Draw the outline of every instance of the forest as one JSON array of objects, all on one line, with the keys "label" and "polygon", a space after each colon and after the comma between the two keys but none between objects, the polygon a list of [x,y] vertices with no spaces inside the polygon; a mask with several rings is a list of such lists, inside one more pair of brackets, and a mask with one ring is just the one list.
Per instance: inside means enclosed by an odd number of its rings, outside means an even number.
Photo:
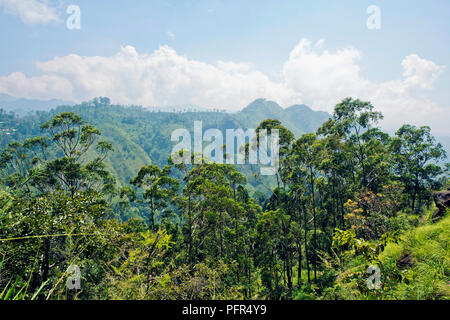
[{"label": "forest", "polygon": [[[269,101],[259,100],[239,115],[195,112],[177,113],[147,112],[137,107],[123,108],[111,105],[108,98],[97,98],[88,103],[20,117],[0,111],[0,300],[345,300],[431,300],[450,299],[450,218],[445,207],[436,208],[433,193],[450,189],[449,170],[445,148],[433,137],[430,127],[405,124],[392,135],[379,129],[383,115],[369,102],[348,97],[335,105],[333,114],[315,113],[303,105],[284,111]],[[255,126],[257,131],[278,129],[280,134],[280,166],[273,178],[263,177],[250,165],[237,166],[204,161],[199,164],[175,164],[170,149],[170,131],[193,120],[204,120],[207,127],[226,128]],[[82,286],[73,288],[72,278],[78,271]]]}]

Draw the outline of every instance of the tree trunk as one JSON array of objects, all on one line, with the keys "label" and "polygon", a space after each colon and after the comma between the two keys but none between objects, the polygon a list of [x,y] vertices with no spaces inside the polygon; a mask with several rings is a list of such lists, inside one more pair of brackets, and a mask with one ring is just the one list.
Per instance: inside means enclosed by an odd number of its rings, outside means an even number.
[{"label": "tree trunk", "polygon": [[155,208],[154,210],[154,201],[152,197],[151,200],[151,213],[150,222],[152,230],[156,229],[155,228],[154,215]]},{"label": "tree trunk", "polygon": [[310,168],[310,172],[312,199],[313,219],[314,234],[314,238],[313,242],[314,246],[314,258],[313,262],[314,274],[314,280],[317,281],[317,266],[316,262],[317,244],[317,229],[316,216],[315,199],[314,184],[314,180],[312,170],[312,168]]},{"label": "tree trunk", "polygon": [[190,270],[192,271],[193,269],[193,263],[192,244],[192,222],[191,203],[191,196],[189,193],[188,200],[188,218],[189,236],[189,241],[188,245]]},{"label": "tree trunk", "polygon": [[44,249],[42,265],[42,274],[41,283],[45,282],[48,278],[49,270],[49,265],[50,245],[50,240],[49,238],[45,238],[44,243]]},{"label": "tree trunk", "polygon": [[303,204],[304,222],[304,236],[305,252],[307,272],[308,283],[310,283],[310,267],[308,259],[308,250],[307,243],[308,245],[307,238],[307,220],[306,209],[304,205]]},{"label": "tree trunk", "polygon": [[297,277],[298,277],[297,281],[297,285],[299,286],[301,282],[302,272],[302,251],[301,244],[301,240],[299,237],[298,244],[298,266]]}]

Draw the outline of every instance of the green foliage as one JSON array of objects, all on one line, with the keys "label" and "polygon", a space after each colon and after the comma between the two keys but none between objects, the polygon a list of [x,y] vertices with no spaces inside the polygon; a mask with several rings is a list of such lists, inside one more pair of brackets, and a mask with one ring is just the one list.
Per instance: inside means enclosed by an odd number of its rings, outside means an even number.
[{"label": "green foliage", "polygon": [[[10,136],[24,142],[1,139],[0,169],[2,173],[0,195],[0,299],[373,299],[449,299],[449,217],[434,224],[428,220],[431,191],[448,184],[448,170],[437,165],[447,156],[426,127],[402,126],[394,138],[380,130],[376,124],[383,116],[368,102],[348,98],[337,104],[333,115],[315,133],[311,133],[325,118],[301,105],[284,110],[271,101],[258,100],[238,114],[211,112],[164,113],[111,105],[109,98],[97,98],[89,102],[19,119],[0,111],[0,117],[16,128]],[[273,178],[260,177],[253,166],[238,166],[214,163],[206,158],[201,164],[174,164],[169,138],[172,130],[191,125],[194,120],[202,120],[204,127],[223,129],[252,126],[257,128],[257,140],[240,147],[248,149],[259,143],[263,130],[278,130],[280,139],[280,164]],[[71,266],[79,266],[83,290],[69,290],[66,285]],[[368,286],[368,267],[376,265],[380,270],[380,286],[374,289]],[[300,113],[312,121],[308,124],[299,118]],[[203,155],[188,155],[202,159]]]},{"label": "green foliage", "polygon": [[169,176],[171,168],[167,166],[162,169],[155,165],[150,165],[143,167],[139,170],[138,175],[129,183],[144,189],[143,195],[144,199],[148,200],[151,208],[150,225],[155,229],[155,214],[157,209],[165,209],[168,205],[168,200],[176,195],[177,190],[179,186],[178,180],[170,177]]},{"label": "green foliage", "polygon": [[397,245],[389,245],[381,257],[382,261],[398,263],[407,258],[408,263],[405,267],[405,273],[409,280],[408,282],[402,283],[392,288],[392,297],[396,299],[421,300],[438,299],[450,300],[450,290],[449,286],[450,276],[450,217],[448,216],[435,224],[428,224],[414,229],[406,233],[402,242]]},{"label": "green foliage", "polygon": [[422,127],[418,128],[410,125],[404,125],[396,132],[396,136],[391,142],[390,146],[395,158],[395,171],[398,175],[398,179],[403,182],[406,192],[410,195],[407,199],[412,211],[420,212],[424,204],[428,204],[431,199],[431,190],[439,189],[441,186],[437,178],[444,172],[442,168],[435,163],[446,158],[446,153],[441,144],[436,142],[429,127]]}]

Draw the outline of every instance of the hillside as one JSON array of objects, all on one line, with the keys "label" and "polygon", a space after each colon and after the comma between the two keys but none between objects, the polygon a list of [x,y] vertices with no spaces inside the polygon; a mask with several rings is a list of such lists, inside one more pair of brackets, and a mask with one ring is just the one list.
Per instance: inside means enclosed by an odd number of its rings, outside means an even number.
[{"label": "hillside", "polygon": [[[165,166],[172,147],[171,134],[175,128],[192,129],[194,121],[203,121],[203,129],[214,128],[224,129],[253,127],[263,118],[277,118],[298,132],[310,131],[321,116],[303,105],[282,109],[275,103],[260,98],[240,113],[206,112],[152,112],[143,108],[111,105],[105,97],[81,105],[65,106],[21,118],[0,111],[2,145],[17,140],[2,151],[0,158],[0,282],[0,299],[113,299],[186,300],[315,299],[328,300],[450,299],[450,218],[444,211],[450,196],[449,192],[433,193],[449,187],[448,166],[440,167],[435,164],[446,160],[446,152],[431,134],[431,128],[404,125],[392,136],[379,130],[370,130],[381,116],[369,102],[348,98],[337,104],[330,124],[319,134],[304,134],[297,138],[287,132],[278,121],[265,121],[262,126],[280,128],[283,140],[283,160],[275,177],[260,179],[252,173],[251,167],[206,162],[198,164]],[[73,282],[66,283],[71,267],[78,266],[83,275],[81,291],[70,292]],[[430,218],[434,200],[445,218],[432,224]],[[96,141],[100,131],[105,141]]]},{"label": "hillside", "polygon": [[426,223],[405,233],[401,241],[397,244],[392,243],[387,246],[381,257],[382,261],[386,264],[395,263],[400,269],[407,281],[402,282],[393,288],[392,296],[397,299],[410,300],[450,299],[450,216],[448,215],[440,221],[434,224]]},{"label": "hillside", "polygon": [[[4,121],[0,120],[5,128],[11,127],[7,136],[3,134],[0,140],[1,147],[5,147],[6,143],[39,134],[39,125],[59,113],[66,111],[73,112],[79,115],[86,121],[96,126],[102,133],[102,138],[112,143],[116,151],[111,155],[106,163],[117,179],[123,185],[127,184],[143,165],[151,163],[159,165],[165,165],[174,144],[170,141],[172,131],[179,128],[185,128],[192,132],[194,121],[202,121],[204,130],[211,128],[217,128],[223,132],[227,129],[244,128],[256,128],[261,121],[270,118],[279,120],[298,137],[303,133],[314,132],[329,116],[326,112],[315,112],[306,106],[293,106],[286,109],[281,108],[277,103],[263,99],[258,99],[238,113],[232,113],[205,111],[193,112],[162,112],[135,106],[112,105],[100,102],[100,98],[93,101],[76,105],[59,106],[49,111],[42,111],[20,118],[11,117],[4,114]],[[247,172],[250,184],[256,185],[257,183],[249,172]],[[261,192],[266,193],[268,188],[260,188]]]},{"label": "hillside", "polygon": [[[433,223],[425,216],[419,220],[419,216],[403,216],[402,229],[406,229],[401,234],[397,242],[389,242],[379,256],[380,262],[383,266],[383,272],[386,284],[383,293],[383,299],[394,300],[450,300],[450,220],[449,209],[447,215],[438,222]],[[361,290],[360,276],[365,274],[368,262],[361,256],[357,256],[349,262],[337,276],[338,281],[333,291],[336,299],[379,299],[379,295],[369,291]],[[429,217],[434,208],[428,210]],[[416,223],[420,224],[414,227]]]}]

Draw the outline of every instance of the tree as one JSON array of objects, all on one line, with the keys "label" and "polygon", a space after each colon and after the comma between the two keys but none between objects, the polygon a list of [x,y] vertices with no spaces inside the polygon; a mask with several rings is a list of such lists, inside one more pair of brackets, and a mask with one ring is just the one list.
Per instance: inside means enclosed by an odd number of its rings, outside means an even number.
[{"label": "tree", "polygon": [[424,201],[429,201],[431,194],[430,189],[440,189],[438,178],[445,171],[440,167],[436,163],[446,158],[446,153],[441,144],[436,142],[435,138],[431,134],[431,129],[426,126],[418,128],[411,125],[404,125],[396,132],[396,136],[392,141],[390,145],[391,152],[393,153],[395,161],[395,172],[399,180],[404,184],[406,192],[410,195],[409,199],[410,207],[413,212],[420,210]]},{"label": "tree", "polygon": [[[348,154],[347,158],[351,163],[356,159],[356,164],[351,166],[354,170],[352,173],[355,180],[359,180],[359,185],[365,188],[376,188],[373,186],[377,175],[379,174],[379,170],[374,169],[372,165],[377,163],[376,159],[371,158],[377,155],[376,151],[380,149],[373,146],[379,147],[386,135],[381,135],[379,130],[377,130],[376,125],[383,117],[381,113],[374,111],[373,105],[369,102],[365,102],[358,99],[346,98],[336,105],[334,111],[333,116],[319,128],[318,133],[325,136],[333,135],[339,137],[345,144],[345,149]],[[382,160],[382,157],[377,158]]]},{"label": "tree", "polygon": [[[275,164],[271,164],[272,166],[277,165],[279,170],[275,173],[277,180],[278,187],[280,187],[280,166],[282,166],[285,158],[289,154],[289,149],[294,139],[294,136],[291,131],[284,127],[279,120],[270,119],[266,119],[260,123],[256,129],[256,145],[252,146],[259,148],[261,141],[261,134],[265,131],[268,138],[269,134],[272,139],[272,130],[278,130],[279,142],[279,153],[278,155],[279,159],[279,163]],[[245,153],[247,154],[248,149]]]},{"label": "tree", "polygon": [[155,215],[157,210],[161,210],[167,208],[169,204],[169,200],[175,195],[179,187],[179,183],[176,179],[169,177],[170,170],[171,170],[170,166],[166,166],[162,169],[155,165],[148,165],[140,169],[136,177],[130,181],[131,184],[144,189],[143,194],[144,199],[149,201],[151,213],[150,211],[149,226],[154,230],[156,226],[155,221]]},{"label": "tree", "polygon": [[[109,152],[113,150],[112,145],[105,141],[97,141],[101,132],[93,126],[84,122],[78,115],[70,112],[65,112],[57,115],[53,119],[43,124],[41,128],[47,135],[25,139],[24,143],[15,142],[10,144],[2,153],[0,157],[0,166],[7,170],[15,172],[7,180],[11,185],[15,185],[23,179],[30,177],[26,185],[29,197],[32,186],[40,195],[57,190],[68,191],[73,198],[78,191],[96,190],[111,191],[114,187],[115,181],[106,168],[104,162]],[[91,148],[95,144],[95,151]]]},{"label": "tree", "polygon": [[316,257],[317,253],[315,252],[317,245],[317,219],[315,189],[315,185],[318,174],[318,165],[322,156],[322,146],[316,135],[312,133],[302,135],[299,139],[295,141],[292,148],[294,160],[298,166],[305,168],[308,176],[307,181],[309,185],[310,200],[311,204],[313,220],[313,224],[314,236],[313,240],[314,256],[313,264],[314,270],[314,279],[317,280],[317,266]]},{"label": "tree", "polygon": [[[62,191],[56,191],[51,193],[31,198],[14,195],[5,211],[6,215],[0,230],[0,256],[8,255],[8,259],[3,261],[2,280],[6,278],[20,277],[28,279],[28,292],[33,292],[44,284],[48,284],[41,292],[42,297],[50,297],[57,287],[65,287],[65,283],[57,280],[61,278],[65,279],[65,273],[69,265],[75,264],[81,267],[92,261],[94,265],[100,263],[106,256],[106,252],[116,234],[114,230],[106,220],[107,212],[107,204],[99,199],[99,194],[95,192],[85,192],[77,193],[73,198],[68,194]],[[83,279],[89,283],[90,272],[86,272]],[[84,285],[84,292],[89,293],[89,285]]]},{"label": "tree", "polygon": [[[99,188],[99,181],[103,186],[105,191],[112,188],[114,180],[105,167],[104,161],[108,153],[113,150],[111,143],[104,141],[97,141],[101,133],[92,125],[85,123],[80,116],[70,112],[63,112],[41,126],[41,129],[49,133],[49,139],[56,144],[60,152],[62,151],[62,157],[44,163],[44,170],[41,171],[41,179],[36,180],[37,186],[43,182],[48,182],[55,183],[56,188],[61,188],[65,189],[70,193],[72,197],[81,190],[93,190]],[[88,161],[88,155],[91,147],[95,144],[96,155],[93,160]],[[31,148],[36,144],[42,145],[41,140],[29,141]],[[56,181],[51,179],[56,176]],[[37,161],[46,160],[44,158]]]},{"label": "tree", "polygon": [[157,291],[159,286],[164,286],[164,283],[171,279],[164,264],[164,257],[171,248],[173,242],[165,230],[159,230],[155,232],[148,230],[141,232],[137,233],[134,237],[136,244],[127,250],[127,259],[118,263],[110,265],[110,277],[114,283],[109,284],[114,288],[111,294],[113,298],[117,295],[121,298],[134,299],[152,299],[152,291]]}]

